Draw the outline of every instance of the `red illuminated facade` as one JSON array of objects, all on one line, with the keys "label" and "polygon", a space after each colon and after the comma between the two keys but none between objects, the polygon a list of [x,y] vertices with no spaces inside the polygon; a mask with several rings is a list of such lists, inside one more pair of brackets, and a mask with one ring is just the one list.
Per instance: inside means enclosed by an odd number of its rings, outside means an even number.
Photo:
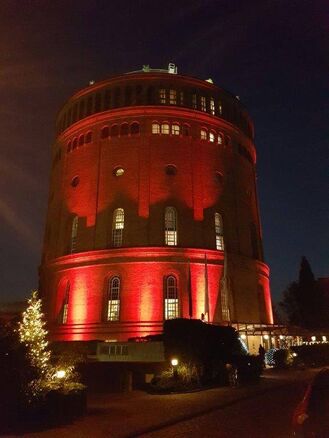
[{"label": "red illuminated facade", "polygon": [[262,241],[255,178],[256,151],[253,141],[253,126],[247,111],[237,98],[210,82],[165,71],[146,68],[142,71],[120,75],[91,85],[72,96],[59,113],[57,120],[57,136],[53,148],[48,211],[42,262],[40,269],[40,288],[44,300],[52,338],[56,340],[126,340],[131,337],[160,333],[165,319],[177,317],[198,318],[218,324],[234,322],[273,323],[269,283],[269,269],[263,260]]}]

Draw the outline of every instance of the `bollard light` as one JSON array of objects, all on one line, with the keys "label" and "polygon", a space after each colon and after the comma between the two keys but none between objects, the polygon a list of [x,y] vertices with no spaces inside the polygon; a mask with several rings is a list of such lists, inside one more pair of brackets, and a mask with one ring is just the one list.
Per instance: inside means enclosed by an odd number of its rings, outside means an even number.
[{"label": "bollard light", "polygon": [[174,368],[175,367],[178,365],[178,359],[177,358],[173,358],[172,360],[171,358],[171,364]]}]

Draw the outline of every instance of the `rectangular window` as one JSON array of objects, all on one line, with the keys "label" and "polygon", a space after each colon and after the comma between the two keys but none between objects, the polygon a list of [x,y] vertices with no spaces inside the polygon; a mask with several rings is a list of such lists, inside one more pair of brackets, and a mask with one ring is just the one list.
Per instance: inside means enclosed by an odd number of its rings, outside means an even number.
[{"label": "rectangular window", "polygon": [[212,115],[215,115],[215,103],[214,98],[211,98],[210,101],[210,111]]},{"label": "rectangular window", "polygon": [[216,249],[219,250],[223,251],[224,250],[223,237],[223,236],[216,234]]},{"label": "rectangular window", "polygon": [[169,92],[169,103],[173,105],[176,105],[177,102],[176,97],[176,90],[174,90],[170,89]]},{"label": "rectangular window", "polygon": [[152,126],[152,134],[160,134],[160,124],[157,123],[153,123]]},{"label": "rectangular window", "polygon": [[160,89],[159,91],[160,103],[162,104],[166,104],[166,89]]},{"label": "rectangular window", "polygon": [[161,133],[164,134],[168,134],[170,133],[170,129],[169,124],[162,124],[161,127]]},{"label": "rectangular window", "polygon": [[65,324],[67,323],[68,313],[68,303],[65,303],[63,306],[63,312],[62,323]]},{"label": "rectangular window", "polygon": [[197,109],[197,96],[196,94],[192,94],[192,107],[193,109]]},{"label": "rectangular window", "polygon": [[165,233],[165,241],[166,245],[171,246],[176,246],[177,244],[177,232],[173,230],[166,230]]},{"label": "rectangular window", "polygon": [[178,318],[179,313],[178,304],[178,299],[176,298],[166,298],[165,301],[165,319],[171,319]]},{"label": "rectangular window", "polygon": [[180,91],[179,96],[180,102],[179,102],[182,107],[184,104],[184,95],[183,91]]},{"label": "rectangular window", "polygon": [[177,124],[173,124],[172,127],[172,135],[180,135],[180,126]]},{"label": "rectangular window", "polygon": [[206,97],[202,96],[201,97],[201,102],[200,100],[201,104],[201,109],[202,111],[206,111]]},{"label": "rectangular window", "polygon": [[[120,301],[119,299],[110,299],[108,302],[108,311],[107,320],[110,321],[118,321],[119,319]],[[113,297],[113,292],[112,295]]]},{"label": "rectangular window", "polygon": [[222,103],[219,99],[218,104],[218,112],[221,116],[222,114],[222,108],[223,110],[222,105]]}]

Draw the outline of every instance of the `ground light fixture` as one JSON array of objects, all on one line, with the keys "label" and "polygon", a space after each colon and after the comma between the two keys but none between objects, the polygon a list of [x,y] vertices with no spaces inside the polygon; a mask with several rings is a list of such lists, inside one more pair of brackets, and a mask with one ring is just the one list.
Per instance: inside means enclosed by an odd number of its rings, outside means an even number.
[{"label": "ground light fixture", "polygon": [[55,377],[59,379],[63,379],[66,375],[66,371],[62,369],[61,370],[57,370],[55,374]]}]

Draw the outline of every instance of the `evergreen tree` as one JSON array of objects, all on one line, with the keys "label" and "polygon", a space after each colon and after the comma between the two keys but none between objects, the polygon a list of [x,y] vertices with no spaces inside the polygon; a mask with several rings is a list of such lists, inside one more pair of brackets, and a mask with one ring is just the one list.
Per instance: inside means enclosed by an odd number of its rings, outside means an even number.
[{"label": "evergreen tree", "polygon": [[280,304],[287,315],[289,323],[295,325],[309,329],[325,327],[327,324],[327,319],[324,297],[315,279],[308,260],[303,256],[301,261],[298,281],[291,283],[283,293],[283,299]]},{"label": "evergreen tree", "polygon": [[46,378],[49,371],[50,353],[48,349],[48,342],[46,338],[48,333],[45,326],[44,316],[41,309],[42,305],[41,299],[38,298],[38,292],[33,290],[31,298],[28,301],[28,306],[22,316],[22,320],[19,324],[19,330],[20,342],[24,344],[27,348],[29,357],[31,364],[35,369],[40,378]]}]

